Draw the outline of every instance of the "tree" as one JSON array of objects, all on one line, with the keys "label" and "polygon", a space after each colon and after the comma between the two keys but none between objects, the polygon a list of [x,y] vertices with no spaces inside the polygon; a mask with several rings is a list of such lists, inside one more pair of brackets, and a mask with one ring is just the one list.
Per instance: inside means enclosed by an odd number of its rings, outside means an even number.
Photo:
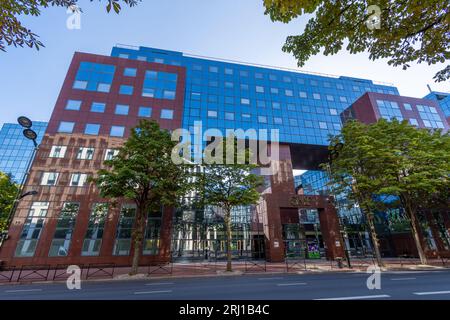
[{"label": "tree", "polygon": [[9,214],[13,206],[15,198],[18,192],[18,186],[12,181],[11,176],[4,173],[0,171],[0,233],[6,231]]},{"label": "tree", "polygon": [[[202,170],[195,175],[195,179],[197,195],[203,207],[210,206],[214,206],[223,210],[227,246],[227,271],[232,272],[232,223],[231,212],[234,207],[251,205],[256,204],[260,196],[257,188],[263,184],[262,177],[251,172],[258,166],[250,163],[251,154],[249,149],[240,147],[235,137],[231,135],[226,138],[216,137],[215,142],[206,148],[205,153]],[[227,162],[227,158],[234,160]]]},{"label": "tree", "polygon": [[420,239],[420,222],[418,218],[423,203],[432,204],[436,195],[443,196],[449,192],[442,192],[450,188],[450,138],[448,133],[444,134],[439,130],[418,129],[410,125],[406,121],[400,122],[394,119],[393,121],[380,120],[377,124],[373,125],[374,136],[384,144],[386,150],[390,150],[390,159],[383,164],[380,178],[384,179],[383,186],[378,192],[398,196],[401,204],[410,221],[413,235],[422,264],[426,264],[427,260],[423,244]]},{"label": "tree", "polygon": [[383,159],[371,156],[381,148],[379,141],[375,140],[369,135],[368,126],[356,121],[349,121],[342,128],[341,133],[331,139],[329,149],[334,156],[331,163],[323,165],[329,169],[330,177],[330,187],[335,195],[345,195],[349,200],[359,204],[361,210],[365,217],[374,248],[374,252],[377,263],[380,267],[383,266],[379,245],[378,237],[375,230],[374,217],[378,204],[373,196],[377,192],[380,187],[381,182],[377,175],[377,169],[382,163]]},{"label": "tree", "polygon": [[[410,125],[406,121],[400,122],[395,119],[388,121],[381,119],[377,123],[366,125],[353,121],[346,123],[341,133],[332,139],[330,148],[334,150],[339,143],[343,143],[342,149],[331,165],[333,181],[344,188],[352,187],[354,196],[365,213],[375,209],[381,209],[387,205],[382,199],[382,195],[392,195],[397,197],[410,222],[413,237],[422,263],[426,264],[427,260],[420,237],[421,228],[418,217],[424,203],[429,204],[439,195],[448,194],[442,190],[448,190],[450,186],[450,137],[438,130],[419,129]],[[376,235],[368,219],[373,239]]]},{"label": "tree", "polygon": [[[412,62],[433,64],[444,63],[450,58],[450,14],[448,0],[412,1],[391,1],[383,0],[376,2],[364,0],[344,0],[340,1],[324,0],[320,1],[312,0],[264,0],[266,11],[273,21],[280,21],[286,23],[302,15],[312,14],[302,34],[288,37],[283,47],[284,52],[292,53],[297,60],[299,66],[303,66],[310,57],[320,52],[322,48],[325,55],[335,54],[341,51],[346,41],[346,50],[353,54],[368,51],[370,60],[388,58],[388,65],[401,66],[406,70]],[[450,78],[450,64],[433,76],[436,82],[444,81]],[[371,5],[377,5],[379,15],[377,19],[377,9],[370,8]]]},{"label": "tree", "polygon": [[[69,8],[74,12],[78,10],[81,11],[76,5],[78,4],[78,0],[23,0],[19,1],[11,0],[2,0],[0,3],[0,50],[5,51],[5,43],[9,46],[11,45],[23,47],[25,45],[31,48],[34,47],[38,50],[45,45],[39,40],[37,35],[23,25],[19,19],[19,17],[24,15],[39,16],[42,9],[45,9],[51,6]],[[104,0],[107,2],[106,9],[108,13],[112,9],[117,13],[119,13],[121,9],[121,2],[131,7],[136,5],[142,0]]]},{"label": "tree", "polygon": [[135,224],[133,228],[132,239],[134,249],[131,274],[138,273],[139,260],[141,256],[144,236],[145,224],[149,212],[158,212],[164,206],[175,206],[188,188],[188,172],[185,165],[172,163],[171,154],[176,144],[167,130],[162,130],[156,122],[152,121],[141,120],[138,126],[132,129],[130,136],[119,150],[118,155],[111,160],[105,161],[106,169],[98,170],[98,177],[94,180],[98,187],[102,197],[116,199],[120,198],[134,201],[137,208]]}]

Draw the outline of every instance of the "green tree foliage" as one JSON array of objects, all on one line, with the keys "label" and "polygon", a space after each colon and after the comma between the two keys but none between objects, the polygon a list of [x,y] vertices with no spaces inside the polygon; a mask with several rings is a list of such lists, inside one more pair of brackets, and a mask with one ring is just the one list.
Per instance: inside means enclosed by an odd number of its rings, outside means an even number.
[{"label": "green tree foliage", "polygon": [[[444,190],[450,189],[450,137],[448,133],[443,135],[440,130],[432,131],[425,129],[418,129],[405,122],[399,122],[395,120],[389,122],[382,120],[372,127],[373,136],[384,143],[387,156],[384,163],[381,167],[380,177],[383,181],[383,186],[378,192],[382,194],[390,194],[398,196],[401,204],[410,220],[414,238],[421,261],[425,264],[426,260],[423,245],[419,238],[420,226],[418,216],[421,209],[431,209],[439,206],[435,196],[445,196]],[[440,200],[447,201],[448,197]],[[425,202],[427,207],[422,207]]]},{"label": "green tree foliage", "polygon": [[[15,45],[15,47],[20,46],[34,47],[38,50],[45,45],[38,39],[38,36],[21,23],[20,17],[25,15],[34,16],[39,16],[42,10],[51,6],[69,8],[73,10],[82,10],[75,7],[79,1],[75,0],[0,0],[0,50],[5,51],[5,46]],[[138,4],[142,0],[105,0],[107,13],[113,10],[118,14],[121,9],[121,3],[132,7]],[[92,2],[95,0],[89,0]]]},{"label": "green tree foliage", "polygon": [[[308,59],[322,50],[325,55],[336,54],[345,46],[347,51],[353,54],[368,51],[370,60],[388,59],[388,64],[408,68],[412,62],[433,64],[444,63],[450,59],[450,14],[448,0],[432,0],[392,1],[384,0],[376,1],[358,0],[326,1],[310,0],[264,0],[266,11],[273,21],[281,21],[286,23],[302,15],[314,15],[309,20],[302,34],[288,37],[282,51],[291,53],[296,57],[299,66],[303,66]],[[380,9],[380,28],[369,28],[366,22],[374,12],[368,12],[369,5],[377,5]],[[437,82],[446,80],[450,78],[450,65],[448,65],[436,74],[434,78]]]},{"label": "green tree foliage", "polygon": [[14,201],[18,191],[18,186],[12,181],[11,176],[4,173],[0,171],[0,232],[5,231],[7,223],[9,213],[12,208]]},{"label": "green tree foliage", "polygon": [[132,129],[130,136],[120,149],[118,155],[111,160],[105,162],[107,169],[98,170],[98,177],[94,180],[100,190],[101,196],[107,198],[133,200],[137,207],[136,220],[132,236],[132,242],[134,246],[132,269],[131,274],[137,274],[139,259],[141,255],[146,220],[149,212],[158,212],[164,206],[176,206],[188,189],[188,171],[185,165],[175,165],[171,159],[171,154],[176,142],[172,141],[169,131],[160,129],[159,125],[153,121],[142,120],[136,128]]},{"label": "green tree foliage", "polygon": [[[342,188],[352,188],[355,200],[359,202],[365,214],[381,209],[385,204],[382,200],[383,195],[396,195],[410,222],[413,235],[422,263],[427,263],[423,245],[420,240],[420,225],[418,217],[420,210],[442,207],[442,201],[448,201],[448,190],[450,186],[450,138],[448,133],[444,134],[439,130],[434,131],[413,127],[406,121],[400,122],[395,119],[388,121],[381,119],[375,124],[367,125],[354,121],[346,123],[341,133],[332,139],[330,149],[335,150],[338,145],[343,144],[337,157],[331,164],[331,169],[333,181]],[[372,238],[376,239],[376,234],[372,234]],[[443,196],[445,199],[437,199]]]},{"label": "green tree foliage", "polygon": [[[250,163],[251,155],[249,148],[238,148],[237,139],[231,135],[226,138],[216,138],[214,146],[205,151],[204,165],[198,174],[196,174],[196,192],[202,206],[213,206],[223,209],[227,244],[227,271],[232,271],[232,254],[231,250],[232,234],[232,229],[231,212],[234,207],[251,205],[256,204],[260,196],[257,188],[262,185],[263,181],[262,177],[252,172],[258,166]],[[227,161],[227,157],[231,161]],[[208,150],[212,151],[210,154]]]},{"label": "green tree foliage", "polygon": [[373,196],[381,186],[382,181],[377,176],[377,170],[384,159],[372,156],[377,152],[383,148],[382,143],[370,136],[368,131],[369,127],[357,121],[346,122],[340,134],[332,138],[329,148],[333,159],[329,165],[330,177],[330,186],[334,194],[345,194],[351,202],[358,203],[363,214],[365,215],[374,248],[375,257],[379,266],[383,266],[379,247],[379,243],[375,228],[375,212],[378,208],[379,204],[375,201]]}]

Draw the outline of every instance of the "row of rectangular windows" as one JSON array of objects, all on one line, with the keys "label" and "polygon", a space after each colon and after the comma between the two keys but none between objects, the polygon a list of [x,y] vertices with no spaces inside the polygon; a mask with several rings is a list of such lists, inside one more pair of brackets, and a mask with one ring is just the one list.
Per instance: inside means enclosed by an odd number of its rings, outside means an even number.
[{"label": "row of rectangular windows", "polygon": [[[82,102],[81,100],[68,100],[64,109],[74,111],[80,111]],[[92,102],[90,112],[100,113],[104,113],[106,108],[106,103],[100,102]],[[116,104],[115,111],[115,115],[129,115],[130,106],[122,104]],[[146,117],[150,118],[152,115],[152,107],[147,107],[141,106],[138,110],[138,117]],[[169,119],[169,120],[173,119],[173,109],[162,109],[160,115],[160,119]]]},{"label": "row of rectangular windows", "polygon": [[[394,101],[384,100],[377,100],[377,106],[380,107],[396,109],[399,109],[399,105],[398,103]],[[436,108],[431,106],[421,105],[417,104],[416,107],[419,112],[427,112],[435,114],[439,114]],[[403,103],[405,110],[409,111],[413,111],[413,108],[411,104],[407,103]]]},{"label": "row of rectangular windows", "polygon": [[[274,74],[268,74],[260,72],[254,72],[254,78],[259,80],[263,80],[268,78],[271,81],[279,81],[280,78],[284,83],[292,83],[294,79],[295,79],[298,84],[306,84],[306,80],[302,78],[293,78],[290,76],[278,76]],[[208,72],[214,74],[219,73],[219,66],[208,66]],[[225,67],[223,71],[224,75],[234,75],[235,71],[233,68]],[[239,70],[239,76],[243,78],[249,78],[250,72],[246,70]],[[203,71],[203,66],[198,64],[192,64],[192,71]],[[308,83],[312,86],[320,86],[320,81],[312,79],[310,79]],[[332,86],[331,82],[326,81],[322,83],[324,88],[331,88]],[[160,58],[153,58],[152,62],[160,63],[164,63],[164,59]],[[344,86],[340,83],[336,83],[335,85],[338,90],[344,90]],[[147,57],[143,56],[138,56],[136,60],[144,61],[148,61]],[[351,86],[353,91],[361,91],[361,87],[355,85]],[[130,57],[129,54],[120,53],[119,57],[127,59]],[[391,90],[389,91],[392,95],[395,92]]]},{"label": "row of rectangular windows", "polygon": [[[159,98],[163,99],[174,100],[176,96],[176,92],[173,90],[163,90],[160,96],[158,88],[153,88],[143,87],[141,95],[144,97]],[[120,85],[119,93],[125,95],[133,95],[134,87],[130,85]],[[108,93],[110,92],[111,84],[98,82],[96,90],[97,92]],[[73,89],[86,90],[88,85],[88,81],[80,80],[75,80],[73,85]]]},{"label": "row of rectangular windows", "polygon": [[[224,117],[225,115],[225,120],[235,121],[235,113],[231,112],[225,112]],[[264,124],[268,123],[268,117],[263,115],[258,115],[257,118],[258,123]],[[209,118],[217,118],[219,113],[215,110],[208,110],[207,114]],[[242,113],[240,118],[244,121],[251,121],[251,114],[246,113]],[[273,117],[273,123],[279,125],[283,125],[283,118],[279,117]],[[293,118],[289,118],[289,126],[298,126],[298,119]],[[328,129],[327,123],[325,122],[319,121],[319,129]],[[304,126],[313,128],[313,122],[306,120]],[[340,127],[336,129],[340,129]]]},{"label": "row of rectangular windows", "polygon": [[[33,257],[44,226],[48,220],[47,216],[49,207],[49,202],[33,202],[23,227],[21,235],[15,251],[15,257]],[[80,204],[75,202],[65,202],[59,215],[48,255],[49,257],[68,256],[80,207]],[[109,206],[107,203],[95,203],[92,207],[83,242],[81,256],[98,256],[100,252]],[[113,255],[130,255],[132,229],[136,215],[136,207],[132,205],[124,204],[121,209],[116,231],[115,242],[113,250]],[[161,214],[151,214],[149,213],[146,218],[145,235],[143,241],[142,255],[153,255],[158,253],[160,244]]]},{"label": "row of rectangular windows", "polygon": [[[75,122],[61,121],[59,124],[57,131],[59,133],[73,133],[75,125]],[[87,123],[84,129],[84,134],[91,135],[98,135],[101,128],[101,124]],[[123,137],[125,133],[125,126],[117,126],[113,125],[110,129],[110,133],[109,133],[111,137]],[[169,120],[173,119],[173,110],[167,109],[162,109],[161,112],[160,118]],[[149,115],[144,117],[151,117],[151,110]]]},{"label": "row of rectangular windows", "polygon": [[[191,100],[196,101],[202,101],[201,92],[191,92]],[[213,103],[218,102],[218,96],[211,94],[207,96],[207,101]],[[250,98],[241,98],[240,101],[242,105],[249,105],[251,101]],[[234,104],[234,97],[226,96],[225,99],[225,103],[230,104]],[[313,93],[313,100],[322,100],[322,97],[320,93]],[[326,101],[333,102],[335,101],[335,96],[327,94],[326,97]],[[339,102],[345,103],[349,102],[346,96],[339,96]],[[307,92],[301,91],[299,93],[299,97],[307,99],[308,97]],[[292,90],[289,90],[288,94],[285,95],[288,97],[294,97]],[[271,102],[274,104],[279,106],[279,102]],[[265,100],[257,100],[257,102],[262,102]],[[270,88],[273,89],[275,88]]]}]

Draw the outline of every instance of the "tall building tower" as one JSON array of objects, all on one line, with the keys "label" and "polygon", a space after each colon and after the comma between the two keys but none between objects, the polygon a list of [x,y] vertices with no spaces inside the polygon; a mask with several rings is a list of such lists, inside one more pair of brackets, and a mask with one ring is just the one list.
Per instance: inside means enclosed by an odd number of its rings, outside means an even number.
[{"label": "tall building tower", "polygon": [[[18,124],[10,123],[4,123],[0,131],[0,171],[11,175],[14,181],[19,184],[22,182],[26,173],[27,165],[33,152],[34,144],[23,136],[22,132],[24,128]],[[34,121],[33,124],[33,129],[38,135],[37,143],[41,142],[48,124],[45,122]]]}]

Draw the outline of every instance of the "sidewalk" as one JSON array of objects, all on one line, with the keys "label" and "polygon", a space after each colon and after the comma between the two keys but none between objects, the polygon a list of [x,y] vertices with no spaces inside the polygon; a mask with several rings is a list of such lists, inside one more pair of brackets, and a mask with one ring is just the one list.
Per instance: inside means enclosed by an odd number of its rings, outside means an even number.
[{"label": "sidewalk", "polygon": [[[244,261],[233,261],[233,273],[226,273],[226,261],[171,263],[164,263],[154,266],[143,266],[139,268],[138,275],[129,277],[130,267],[122,267],[111,265],[90,266],[82,268],[81,278],[85,281],[125,280],[142,279],[180,278],[191,277],[211,277],[247,274],[274,274],[293,273],[297,274],[335,272],[366,272],[368,267],[374,266],[374,260],[370,258],[354,258],[350,260],[352,268],[349,268],[345,259],[340,268],[337,261],[328,261],[324,259],[306,259],[290,260],[280,263],[271,263],[263,261],[248,260]],[[4,284],[44,282],[56,282],[65,281],[69,275],[64,268],[56,269],[43,269],[28,269],[22,270],[0,271],[0,285]],[[421,265],[419,259],[393,258],[384,258],[385,267],[381,271],[398,271],[431,270],[445,269],[450,268],[450,260],[430,260],[429,265]]]}]

